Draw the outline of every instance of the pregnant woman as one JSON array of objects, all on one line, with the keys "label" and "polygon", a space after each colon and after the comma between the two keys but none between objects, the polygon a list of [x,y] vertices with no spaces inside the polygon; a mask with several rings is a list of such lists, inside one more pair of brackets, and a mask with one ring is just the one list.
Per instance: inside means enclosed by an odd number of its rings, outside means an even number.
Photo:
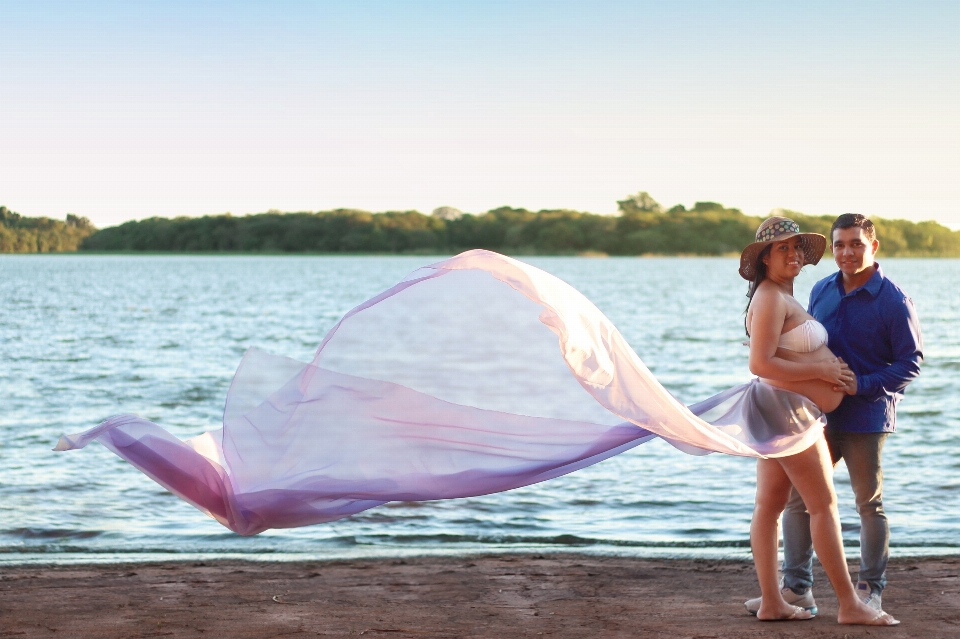
[{"label": "pregnant woman", "polygon": [[814,540],[841,598],[841,622],[876,623],[841,578],[845,567],[822,433],[825,420],[815,402],[829,409],[830,385],[842,382],[845,368],[825,351],[802,355],[822,361],[793,361],[775,347],[781,333],[806,319],[788,290],[803,263],[816,261],[823,252],[822,236],[815,259],[796,254],[804,239],[790,227],[762,226],[763,268],[748,321],[759,375],[775,382],[750,381],[687,408],[657,381],[614,325],[586,297],[560,279],[530,265],[496,253],[476,249],[418,269],[396,285],[349,311],[326,335],[309,363],[250,348],[242,359],[226,397],[222,427],[183,441],[146,419],[130,414],[114,416],[87,432],[62,436],[56,450],[81,449],[94,439],[232,531],[242,535],[333,521],[389,502],[458,498],[489,494],[552,479],[596,463],[658,437],[691,454],[710,452],[769,458],[762,461],[755,533],[758,569],[765,598],[761,619],[804,616],[776,599],[776,520],[781,494],[791,479],[803,488],[808,507],[819,507]]},{"label": "pregnant woman", "polygon": [[[827,333],[823,326],[810,316],[793,296],[793,284],[803,265],[818,262],[825,249],[825,238],[819,234],[801,233],[796,223],[786,218],[772,217],[763,222],[757,231],[756,238],[742,253],[740,275],[751,282],[748,294],[750,300],[745,323],[750,340],[749,369],[766,384],[806,396],[823,412],[830,412],[838,406],[844,395],[833,387],[845,385],[852,372],[826,347]],[[843,549],[837,502],[832,480],[832,464],[825,440],[822,436],[807,449],[790,456],[758,460],[756,505],[751,526],[751,544],[763,600],[756,616],[762,620],[809,619],[812,611],[788,604],[782,597],[777,575],[778,520],[795,485],[810,513],[811,533],[817,554],[837,594],[839,605],[838,622],[852,624],[893,625],[900,623],[887,613],[874,611],[858,598],[849,576]]]}]

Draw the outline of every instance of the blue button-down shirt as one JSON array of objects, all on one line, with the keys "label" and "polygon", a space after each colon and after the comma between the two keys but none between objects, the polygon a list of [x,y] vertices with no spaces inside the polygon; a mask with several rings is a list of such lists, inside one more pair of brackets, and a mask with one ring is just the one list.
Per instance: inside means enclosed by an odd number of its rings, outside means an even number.
[{"label": "blue button-down shirt", "polygon": [[827,414],[828,428],[856,432],[895,432],[896,405],[902,397],[905,387],[919,375],[922,356],[922,341],[919,322],[912,300],[895,284],[884,276],[878,262],[876,271],[864,285],[848,293],[844,291],[842,273],[838,272],[816,283],[811,292],[808,312],[826,327],[829,338],[828,345],[832,352],[846,362],[857,376],[857,394],[845,396],[837,410]]}]

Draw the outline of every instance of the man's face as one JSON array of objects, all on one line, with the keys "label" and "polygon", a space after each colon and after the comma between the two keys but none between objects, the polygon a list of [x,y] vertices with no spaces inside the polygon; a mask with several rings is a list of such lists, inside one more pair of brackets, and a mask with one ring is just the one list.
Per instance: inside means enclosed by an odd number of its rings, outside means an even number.
[{"label": "man's face", "polygon": [[841,272],[849,276],[856,275],[874,266],[874,256],[879,246],[879,240],[870,241],[860,227],[852,227],[845,229],[834,229],[831,246],[835,261]]}]

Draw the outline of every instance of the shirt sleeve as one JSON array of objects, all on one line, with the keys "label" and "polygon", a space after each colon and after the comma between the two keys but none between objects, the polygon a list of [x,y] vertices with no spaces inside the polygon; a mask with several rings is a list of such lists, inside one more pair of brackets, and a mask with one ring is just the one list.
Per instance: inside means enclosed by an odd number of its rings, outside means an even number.
[{"label": "shirt sleeve", "polygon": [[857,394],[872,399],[884,395],[901,394],[906,386],[920,374],[920,363],[923,359],[922,348],[922,339],[918,317],[912,300],[905,296],[898,300],[898,304],[891,304],[888,320],[889,334],[894,359],[887,367],[875,372],[857,376]]}]

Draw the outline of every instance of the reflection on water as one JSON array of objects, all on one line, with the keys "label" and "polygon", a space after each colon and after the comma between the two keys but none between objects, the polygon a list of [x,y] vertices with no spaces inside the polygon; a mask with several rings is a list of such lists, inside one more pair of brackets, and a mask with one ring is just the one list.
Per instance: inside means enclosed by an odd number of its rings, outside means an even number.
[{"label": "reflection on water", "polygon": [[[234,535],[170,494],[97,444],[70,455],[50,452],[60,433],[82,431],[114,413],[137,412],[184,439],[219,426],[225,394],[240,356],[250,346],[308,361],[327,330],[348,310],[430,260],[422,257],[257,257],[0,255],[0,442],[0,562],[90,560],[164,556],[329,557],[541,548],[567,548],[650,555],[745,556],[754,485],[752,460],[720,456],[690,457],[657,440],[593,467],[553,481],[497,495],[450,501],[390,504],[338,522],[244,538]],[[748,379],[742,324],[745,285],[736,274],[737,260],[726,258],[532,258],[527,260],[573,284],[610,317],[655,375],[681,400],[691,403]],[[886,501],[895,553],[960,551],[955,532],[960,520],[960,297],[953,292],[960,270],[959,260],[885,260],[884,271],[914,296],[922,321],[927,361],[900,408],[899,430],[885,449]],[[855,546],[859,530],[844,470],[837,473],[845,540]],[[829,259],[797,281],[797,296],[803,303],[814,281],[832,271]]]}]

